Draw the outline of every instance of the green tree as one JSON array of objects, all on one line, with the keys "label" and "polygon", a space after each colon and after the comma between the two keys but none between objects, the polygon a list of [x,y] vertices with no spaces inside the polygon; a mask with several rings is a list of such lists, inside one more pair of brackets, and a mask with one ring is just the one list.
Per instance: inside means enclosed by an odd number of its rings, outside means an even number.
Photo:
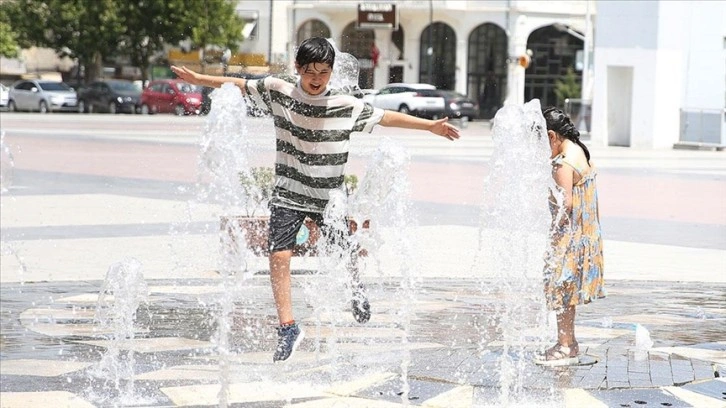
[{"label": "green tree", "polygon": [[563,106],[565,99],[579,98],[581,95],[581,85],[577,76],[572,68],[568,68],[566,75],[556,81],[554,91],[558,101],[558,106]]},{"label": "green tree", "polygon": [[4,7],[4,3],[0,3],[0,56],[11,58],[16,58],[19,54],[19,46],[17,40],[17,34],[13,31],[10,18],[8,14],[7,7]]},{"label": "green tree", "polygon": [[144,85],[148,79],[151,57],[163,50],[165,43],[175,43],[184,38],[187,30],[185,26],[187,20],[186,1],[182,0],[126,0],[118,4],[120,17],[126,30],[124,34],[119,37],[119,51],[128,56],[133,65],[140,68]]},{"label": "green tree", "polygon": [[7,11],[18,39],[18,44],[22,47],[36,46],[52,48],[61,56],[69,56],[78,59],[78,63],[85,68],[85,80],[91,80],[98,76],[104,59],[115,54],[118,48],[118,39],[124,29],[118,16],[117,6],[120,2],[113,0],[8,0],[2,4]]},{"label": "green tree", "polygon": [[242,36],[243,20],[235,11],[236,2],[228,0],[209,0],[203,1],[187,0],[186,24],[189,28],[188,35],[194,48],[202,49],[202,72],[205,64],[209,62],[207,56],[208,47],[217,47],[220,51],[227,48],[234,52],[238,49],[239,45],[243,39]]}]

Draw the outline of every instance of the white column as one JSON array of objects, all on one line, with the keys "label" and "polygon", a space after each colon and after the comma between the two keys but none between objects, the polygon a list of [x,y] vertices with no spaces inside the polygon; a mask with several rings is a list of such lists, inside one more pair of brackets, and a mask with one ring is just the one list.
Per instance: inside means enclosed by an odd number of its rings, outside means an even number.
[{"label": "white column", "polygon": [[391,30],[387,29],[375,29],[375,43],[379,50],[380,54],[378,62],[378,66],[374,69],[374,81],[373,88],[378,89],[384,86],[388,83],[388,75],[391,63],[390,50],[392,46],[390,42],[391,40]]},{"label": "white column", "polygon": [[515,25],[510,31],[512,35],[509,42],[509,56],[513,61],[508,64],[507,95],[505,99],[505,104],[511,103],[516,104],[520,104],[524,103],[524,91],[525,69],[516,62],[516,58],[526,53],[526,43],[529,32],[526,25],[527,19],[526,15],[519,15],[515,20]]}]

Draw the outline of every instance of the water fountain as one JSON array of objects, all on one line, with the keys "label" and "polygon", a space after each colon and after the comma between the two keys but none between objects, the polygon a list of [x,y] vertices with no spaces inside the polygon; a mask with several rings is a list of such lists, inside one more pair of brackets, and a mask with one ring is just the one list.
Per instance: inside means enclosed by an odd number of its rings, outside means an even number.
[{"label": "water fountain", "polygon": [[153,403],[136,393],[134,377],[136,372],[134,350],[128,346],[134,341],[137,328],[135,323],[137,310],[142,303],[147,303],[148,295],[148,288],[143,276],[141,263],[132,257],[110,266],[100,290],[96,307],[95,318],[101,331],[110,331],[110,338],[106,350],[97,366],[89,370],[89,374],[103,382],[101,389],[110,389],[110,393],[99,395],[89,388],[90,398],[104,405],[123,406]]},{"label": "water fountain", "polygon": [[[325,215],[329,222],[341,223],[338,228],[347,230],[344,214],[350,214],[361,226],[366,219],[373,225],[386,226],[369,229],[359,228],[353,239],[360,241],[375,259],[375,252],[383,245],[382,230],[392,231],[387,237],[401,255],[399,264],[401,309],[392,311],[394,324],[402,334],[400,341],[405,351],[415,289],[415,281],[412,277],[411,246],[406,230],[412,225],[408,198],[408,182],[405,175],[408,158],[402,147],[389,140],[384,140],[372,158],[357,193],[351,197],[341,190],[333,193]],[[220,204],[222,213],[239,213],[248,199],[240,189],[239,174],[251,174],[250,160],[255,148],[247,143],[244,100],[236,87],[226,84],[211,94],[214,101],[210,114],[206,121],[202,138],[200,161],[200,191],[195,202]],[[345,247],[330,245],[324,240],[318,240],[319,266],[312,276],[301,281],[315,324],[308,333],[316,338],[317,358],[329,362],[327,374],[308,377],[315,387],[324,387],[326,382],[355,377],[347,365],[343,371],[344,355],[338,348],[338,329],[350,323],[351,316],[347,313],[346,320],[339,319],[340,311],[349,308],[351,290],[348,270],[348,260],[355,246]],[[219,236],[223,247],[234,249],[222,252],[218,270],[222,278],[223,295],[217,304],[204,306],[217,309],[217,331],[214,336],[215,352],[219,361],[219,406],[228,406],[233,353],[229,340],[232,324],[230,317],[234,312],[234,302],[240,300],[236,295],[255,271],[247,267],[255,262],[255,257],[247,248],[242,231],[236,230],[231,235],[225,232]],[[336,56],[336,66],[330,85],[337,92],[351,92],[356,88],[358,76],[357,60],[350,55],[338,52]],[[244,328],[244,341],[259,343],[272,332],[265,324],[251,329]],[[402,398],[407,402],[407,351],[403,360],[396,363],[401,370]],[[314,336],[322,328],[326,329],[324,348],[321,342],[322,336]],[[241,345],[237,350],[252,349],[256,347]],[[263,379],[270,375],[261,372],[257,375]]]},{"label": "water fountain", "polygon": [[7,193],[12,183],[14,164],[14,159],[11,151],[9,147],[5,142],[5,131],[0,131],[0,193]]},{"label": "water fountain", "polygon": [[547,314],[544,309],[543,282],[544,253],[547,247],[551,217],[547,204],[554,183],[551,176],[550,153],[544,120],[538,99],[522,105],[506,105],[495,115],[492,135],[494,146],[489,173],[485,181],[480,227],[480,249],[475,267],[481,277],[481,290],[485,295],[494,299],[489,307],[488,324],[482,335],[481,349],[502,346],[502,352],[498,358],[500,370],[498,396],[495,406],[511,406],[524,403],[533,403],[523,389],[530,379],[526,364],[533,358],[526,345],[545,343],[542,333],[554,333],[547,329]]}]

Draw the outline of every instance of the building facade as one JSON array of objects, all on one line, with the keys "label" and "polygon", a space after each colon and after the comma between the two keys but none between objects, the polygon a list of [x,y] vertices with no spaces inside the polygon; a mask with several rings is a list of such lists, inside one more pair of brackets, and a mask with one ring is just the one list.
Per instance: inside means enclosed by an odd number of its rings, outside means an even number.
[{"label": "building facade", "polygon": [[[354,55],[360,62],[359,86],[376,89],[393,82],[426,82],[443,89],[452,89],[479,100],[482,118],[490,118],[505,101],[520,102],[538,97],[544,104],[563,104],[555,95],[556,82],[571,69],[580,82],[584,71],[584,38],[588,28],[586,15],[596,15],[593,1],[520,1],[516,0],[468,1],[440,0],[419,1],[403,0],[394,1],[298,0],[251,1],[239,0],[238,9],[259,10],[258,30],[269,33],[243,43],[244,52],[268,55],[271,63],[285,61],[291,69],[295,49],[303,40],[312,36],[321,36],[333,39],[340,50]],[[371,10],[386,9],[391,5],[395,8],[396,24],[386,28],[360,26],[359,11],[361,7]],[[519,58],[528,54],[528,68],[518,64]],[[580,98],[581,94],[569,96]]]},{"label": "building facade", "polygon": [[593,92],[592,143],[647,148],[669,148],[678,143],[708,143],[726,145],[726,1],[656,1],[638,2],[609,0],[598,2],[598,34],[595,40],[594,88]]}]

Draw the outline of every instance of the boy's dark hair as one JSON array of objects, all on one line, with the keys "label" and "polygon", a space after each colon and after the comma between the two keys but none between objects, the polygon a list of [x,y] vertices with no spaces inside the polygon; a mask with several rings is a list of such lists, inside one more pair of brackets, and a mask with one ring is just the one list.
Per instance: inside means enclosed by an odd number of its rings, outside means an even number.
[{"label": "boy's dark hair", "polygon": [[542,112],[546,122],[547,130],[551,130],[579,145],[583,150],[589,164],[590,154],[588,149],[580,140],[580,134],[579,132],[569,117],[561,110],[553,106],[545,107]]},{"label": "boy's dark hair", "polygon": [[296,54],[296,62],[301,68],[311,63],[327,63],[332,69],[335,58],[335,51],[331,43],[327,39],[320,37],[312,37],[303,41],[299,47]]}]

